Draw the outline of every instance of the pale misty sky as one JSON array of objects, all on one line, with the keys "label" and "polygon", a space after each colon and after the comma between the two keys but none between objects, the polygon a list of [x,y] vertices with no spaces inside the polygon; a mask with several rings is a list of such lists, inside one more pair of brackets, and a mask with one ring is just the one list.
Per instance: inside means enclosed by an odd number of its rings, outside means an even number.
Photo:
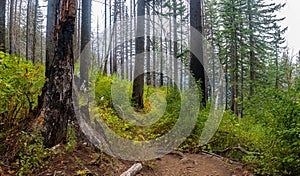
[{"label": "pale misty sky", "polygon": [[285,16],[286,17],[285,21],[282,22],[283,26],[288,26],[288,30],[285,35],[287,40],[288,45],[290,48],[290,49],[294,50],[294,54],[298,53],[298,52],[300,49],[300,34],[299,36],[300,30],[300,18],[299,20],[300,13],[300,9],[299,11],[300,5],[300,0],[279,0],[274,2],[286,2],[287,4],[280,14],[281,16]]},{"label": "pale misty sky", "polygon": [[[287,4],[284,8],[280,13],[279,16],[281,17],[285,16],[287,18],[282,22],[282,26],[288,26],[288,30],[285,35],[287,42],[288,45],[291,50],[293,50],[294,54],[298,53],[300,49],[300,17],[299,19],[300,13],[300,9],[299,11],[300,5],[300,0],[265,0],[267,1],[279,3],[286,2]],[[97,16],[99,16],[99,19],[103,18],[104,14],[104,7],[102,3],[98,3],[95,0],[93,3],[93,24],[94,22],[93,27],[95,25],[96,27]],[[104,0],[100,0],[99,2],[104,2]],[[40,0],[41,4],[45,4],[45,2],[42,3]],[[101,21],[99,25],[102,25]]]},{"label": "pale misty sky", "polygon": [[[266,0],[266,2],[271,2],[282,3],[286,2],[287,4],[284,8],[279,14],[280,17],[286,17],[286,19],[282,22],[282,26],[284,27],[288,26],[288,29],[285,35],[287,42],[288,46],[295,55],[300,49],[300,17],[299,19],[300,13],[300,9],[299,11],[300,5],[300,0]],[[93,14],[94,21],[96,21],[97,15],[101,16],[100,17],[99,19],[104,16],[104,9],[103,4],[94,2],[93,5],[94,5]],[[105,2],[101,0],[100,0],[100,2]]]}]

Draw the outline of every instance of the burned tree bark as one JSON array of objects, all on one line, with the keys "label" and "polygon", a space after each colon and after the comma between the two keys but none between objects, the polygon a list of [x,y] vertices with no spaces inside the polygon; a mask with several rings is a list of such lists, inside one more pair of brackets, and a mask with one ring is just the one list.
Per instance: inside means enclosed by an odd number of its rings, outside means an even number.
[{"label": "burned tree bark", "polygon": [[[142,109],[144,108],[144,101],[143,97],[144,89],[144,60],[144,53],[145,49],[144,46],[145,42],[145,38],[143,35],[142,37],[138,36],[136,39],[135,43],[136,43],[135,49],[136,53],[135,63],[134,72],[134,76],[133,89],[132,96],[133,102],[135,107]],[[138,6],[137,17],[138,15],[137,24],[138,24],[137,31],[137,35],[146,33],[145,32],[145,23],[144,19],[145,15],[145,1],[143,0],[138,0]]]},{"label": "burned tree bark", "polygon": [[[202,99],[201,101],[204,106],[206,106],[206,93],[205,76],[205,72],[203,64],[203,41],[198,41],[194,40],[195,38],[198,34],[194,32],[191,31],[191,37],[190,35],[191,41],[191,47],[192,51],[200,50],[199,51],[200,55],[198,59],[195,53],[191,53],[190,65],[190,69],[196,81],[201,83],[201,85],[200,89],[202,92]],[[190,22],[191,26],[197,30],[202,34],[203,32],[203,17],[202,13],[203,5],[203,1],[201,0],[193,0],[195,1],[190,1]]]},{"label": "burned tree bark", "polygon": [[81,51],[82,53],[85,49],[86,51],[86,55],[84,55],[88,57],[80,57],[80,85],[85,87],[86,89],[88,86],[88,78],[89,60],[90,53],[91,47],[90,43],[91,39],[91,5],[92,1],[90,0],[83,0],[82,3],[82,11],[81,30]]},{"label": "burned tree bark", "polygon": [[6,0],[0,0],[0,5],[1,3],[0,10],[0,51],[5,51],[5,21],[6,5]]},{"label": "burned tree bark", "polygon": [[[47,72],[46,76],[48,80],[43,89],[43,93],[39,102],[39,116],[44,118],[44,127],[42,132],[44,139],[44,145],[47,147],[51,147],[66,140],[66,136],[68,120],[72,120],[74,116],[74,110],[72,98],[72,88],[74,60],[73,53],[73,42],[72,38],[74,33],[76,13],[76,0],[48,0],[48,12],[51,11],[51,14],[55,15],[55,27],[47,26],[47,30],[52,30],[47,32],[47,34],[53,34],[52,39],[54,40],[47,40],[47,47],[52,46],[47,52],[55,51],[55,53],[47,53]],[[53,16],[48,15],[48,20],[52,20]],[[48,43],[49,41],[53,41],[55,43]],[[52,59],[48,57],[53,56]]]}]

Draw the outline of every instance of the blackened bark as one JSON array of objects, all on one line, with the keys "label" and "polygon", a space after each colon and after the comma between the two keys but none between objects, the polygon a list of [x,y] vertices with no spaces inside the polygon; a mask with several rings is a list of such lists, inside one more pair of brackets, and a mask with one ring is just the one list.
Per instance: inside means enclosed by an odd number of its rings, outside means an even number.
[{"label": "blackened bark", "polygon": [[[200,88],[202,92],[202,103],[205,107],[206,101],[205,96],[206,98],[205,72],[203,64],[203,41],[198,41],[192,40],[195,38],[194,35],[198,35],[193,32],[191,32],[191,44],[192,50],[200,50],[201,55],[199,59],[193,54],[195,53],[191,53],[190,66],[191,71],[196,81],[201,83],[201,87]],[[202,4],[202,0],[191,0],[190,3],[190,22],[192,27],[197,30],[202,34],[203,32],[203,27]],[[201,45],[199,46],[196,45]]]},{"label": "blackened bark", "polygon": [[[54,39],[52,44],[47,43],[47,47],[52,46],[56,47],[50,50],[56,53],[48,53],[47,59],[52,55],[51,62],[47,61],[47,66],[48,74],[46,75],[48,80],[43,89],[43,93],[39,103],[40,103],[40,114],[44,119],[44,128],[42,133],[44,138],[44,145],[47,147],[51,147],[66,140],[66,136],[68,120],[73,120],[74,116],[74,111],[72,97],[72,92],[73,70],[74,65],[73,48],[73,41],[72,39],[74,32],[76,13],[76,0],[59,0],[49,0],[48,13],[50,7],[51,13],[55,18],[55,30],[51,31],[47,31],[47,34],[54,34],[50,37]],[[48,15],[48,20],[52,21],[53,16]],[[53,29],[52,27],[48,26],[47,29]]]},{"label": "blackened bark", "polygon": [[[230,20],[232,25],[231,27],[234,29],[231,33],[231,37],[230,54],[230,62],[231,68],[230,73],[231,91],[231,103],[230,107],[233,113],[237,115],[238,115],[238,105],[237,101],[238,95],[238,62],[237,36],[237,26],[234,22],[234,21],[236,17],[237,16],[233,15]],[[234,7],[232,7],[232,11],[235,12],[237,9]]]},{"label": "blackened bark", "polygon": [[32,59],[33,63],[36,63],[36,49],[37,35],[36,37],[37,31],[37,21],[38,23],[37,15],[39,3],[39,0],[35,0],[34,16],[33,33],[33,38],[32,53]]},{"label": "blackened bark", "polygon": [[30,37],[30,21],[31,5],[31,0],[28,0],[27,3],[27,11],[26,24],[27,22],[26,29],[26,56],[25,56],[28,61],[29,59],[29,53]]},{"label": "blackened bark", "polygon": [[81,30],[81,51],[82,53],[84,49],[86,54],[85,57],[80,57],[80,85],[85,87],[86,89],[88,86],[88,73],[90,52],[91,48],[89,43],[91,39],[91,0],[83,0],[82,3],[82,11]]},{"label": "blackened bark", "polygon": [[252,8],[253,4],[252,0],[248,0],[247,3],[247,10],[249,11],[248,18],[249,27],[249,31],[251,31],[249,38],[250,41],[249,42],[250,47],[249,60],[250,63],[249,64],[250,78],[249,91],[249,95],[250,99],[254,94],[254,90],[255,74],[254,72],[255,68],[255,55],[253,49],[255,47],[254,45],[253,22]]},{"label": "blackened bark", "polygon": [[6,6],[6,0],[0,0],[0,51],[5,51],[5,22]]},{"label": "blackened bark", "polygon": [[[133,91],[132,96],[133,102],[135,106],[141,109],[144,108],[143,98],[144,88],[144,53],[145,49],[144,47],[145,41],[145,37],[143,36],[141,37],[136,37],[136,56],[135,61],[134,76]],[[137,29],[137,34],[144,34],[145,30],[145,22],[144,18],[145,14],[145,1],[143,0],[138,0],[138,6],[137,17],[138,15],[137,24],[138,24]]]},{"label": "blackened bark", "polygon": [[[163,39],[164,38],[160,37],[160,86],[162,87],[164,83],[163,77],[164,79],[163,70]],[[163,12],[163,8],[161,4],[160,9],[160,13],[162,14]],[[161,37],[163,35],[163,31],[161,27],[160,33]],[[160,26],[163,26],[162,21],[161,19],[160,24]]]},{"label": "blackened bark", "polygon": [[146,66],[147,70],[146,77],[146,82],[148,86],[151,85],[151,75],[150,66],[151,68],[150,62],[151,64],[150,58],[151,60],[150,55],[150,49],[151,51],[150,40],[151,40],[150,37],[150,8],[148,4],[147,6],[147,10],[146,8],[147,14],[147,20],[146,18],[147,23],[146,32],[147,36],[146,47]]},{"label": "blackened bark", "polygon": [[[156,74],[157,70],[156,66],[157,68],[156,61],[157,63],[156,56],[156,37],[155,39],[156,31],[156,27],[155,23],[151,24],[153,25],[152,32],[153,38],[152,36],[153,44],[152,48],[153,54],[152,56],[153,60],[153,74],[152,76],[153,82],[152,82],[154,87],[156,87]],[[155,2],[157,1],[153,0],[153,12],[155,12]],[[155,14],[153,14],[152,19],[152,21],[155,21]]]},{"label": "blackened bark", "polygon": [[179,58],[177,58],[178,54],[177,56],[178,50],[178,45],[177,41],[178,37],[177,30],[177,5],[176,0],[172,0],[173,4],[173,31],[174,35],[173,42],[173,49],[174,47],[173,51],[174,65],[174,83],[175,87],[179,87],[181,85],[176,85],[178,82],[179,84],[178,79],[178,63],[177,59]]},{"label": "blackened bark", "polygon": [[13,38],[14,34],[13,35],[14,23],[14,0],[11,0],[10,5],[10,11],[9,26],[9,52],[10,54],[14,54],[14,48],[13,44],[14,40]]},{"label": "blackened bark", "polygon": [[52,64],[52,61],[54,57],[55,51],[55,46],[54,35],[56,20],[56,5],[58,1],[59,0],[49,0],[48,3],[47,14],[47,18],[46,37],[46,76],[47,78],[50,77],[50,64]]}]

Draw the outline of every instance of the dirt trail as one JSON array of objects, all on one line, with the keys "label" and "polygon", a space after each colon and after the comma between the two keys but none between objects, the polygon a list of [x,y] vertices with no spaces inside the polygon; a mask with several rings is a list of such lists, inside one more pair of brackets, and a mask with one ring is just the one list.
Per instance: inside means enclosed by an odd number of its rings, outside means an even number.
[{"label": "dirt trail", "polygon": [[169,154],[160,159],[159,159],[154,162],[156,164],[150,169],[145,167],[139,175],[140,176],[239,176],[243,176],[252,175],[248,172],[243,170],[242,167],[229,164],[223,161],[218,158],[205,154],[185,154],[185,158],[179,157],[173,154]]},{"label": "dirt trail", "polygon": [[[73,152],[67,152],[64,146],[60,146],[50,159],[47,165],[42,169],[37,169],[30,175],[39,176],[37,175],[46,176],[71,176],[75,175],[96,176],[118,176],[131,167],[135,163],[128,161],[121,161],[103,154],[100,155],[87,146],[82,145],[78,145]],[[180,155],[173,153],[152,161],[143,162],[143,168],[137,176],[250,176],[249,172],[243,170],[241,166],[232,165],[214,156],[206,154],[188,154]],[[0,176],[14,175],[16,172],[1,164],[0,160]]]}]

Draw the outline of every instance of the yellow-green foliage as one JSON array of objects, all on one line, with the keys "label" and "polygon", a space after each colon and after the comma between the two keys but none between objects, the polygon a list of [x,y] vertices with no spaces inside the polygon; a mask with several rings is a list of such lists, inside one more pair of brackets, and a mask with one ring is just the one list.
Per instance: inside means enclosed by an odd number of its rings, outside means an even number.
[{"label": "yellow-green foliage", "polygon": [[45,167],[51,154],[49,149],[44,148],[42,138],[40,133],[35,134],[31,133],[21,132],[21,138],[19,142],[21,146],[19,153],[19,158],[16,162],[19,168],[18,169],[17,175],[29,175],[33,173],[36,169],[40,169]]},{"label": "yellow-green foliage", "polygon": [[33,109],[37,104],[37,99],[45,82],[44,71],[44,67],[40,65],[35,66],[32,62],[24,60],[23,58],[16,55],[11,55],[1,52],[0,53],[0,116],[0,121],[3,122],[6,128],[10,128],[16,125],[21,121],[19,120],[27,117],[29,110]]},{"label": "yellow-green foliage", "polygon": [[253,169],[257,174],[266,175],[300,175],[300,119],[300,96],[299,92],[292,88],[288,90],[270,89],[260,89],[252,99],[245,102],[245,118],[238,118],[234,115],[227,112],[224,116],[218,131],[215,135],[211,144],[213,152],[221,151],[227,148],[240,146],[249,151],[261,153],[261,156],[253,155],[248,155],[238,150],[229,150],[224,153],[219,153],[234,159],[243,160],[248,168],[249,169]]},{"label": "yellow-green foliage", "polygon": [[[179,149],[196,152],[202,149],[217,153],[245,163],[247,169],[252,169],[255,173],[263,175],[300,175],[300,149],[300,95],[297,87],[286,91],[282,90],[268,89],[257,90],[257,94],[250,100],[244,101],[244,118],[239,118],[230,112],[225,112],[221,123],[218,130],[208,145],[200,147],[198,142],[203,128],[210,111],[210,104],[208,103],[207,108],[202,108],[198,116],[198,121],[193,131]],[[111,98],[111,87],[114,77],[107,77],[99,76],[96,82],[96,93],[98,106],[101,116],[112,130],[118,134],[128,139],[139,140],[148,140],[157,138],[168,132],[174,125],[177,122],[180,109],[181,100],[180,91],[174,88],[156,88],[145,86],[144,91],[145,108],[141,113],[146,113],[154,107],[149,102],[149,98],[152,93],[157,92],[161,93],[166,98],[167,104],[166,110],[164,114],[160,114],[159,120],[151,126],[145,127],[134,126],[134,123],[127,122],[120,118],[116,111],[118,107],[114,107]],[[123,99],[119,97],[123,101],[130,101],[130,97],[132,90],[132,86],[130,82],[126,81],[122,81],[119,89],[126,87],[129,89],[128,96]],[[262,155],[250,155],[235,148],[239,146],[250,152],[260,153]],[[228,149],[225,153],[223,149]]]},{"label": "yellow-green foliage", "polygon": [[[144,100],[145,108],[139,113],[146,113],[151,110],[154,111],[153,114],[157,114],[157,116],[161,116],[158,121],[151,125],[147,127],[135,126],[133,122],[127,122],[120,118],[117,113],[112,103],[111,94],[111,86],[112,82],[115,77],[107,77],[99,75],[96,82],[95,88],[96,100],[98,104],[100,113],[102,118],[112,130],[113,130],[119,135],[124,137],[128,139],[139,140],[149,140],[154,139],[164,134],[170,130],[176,122],[180,111],[180,93],[174,89],[162,87],[163,88],[154,88],[150,86],[145,86]],[[149,97],[154,93],[159,93],[163,96],[166,96],[167,104],[166,111],[164,114],[160,114],[153,109],[151,109],[155,106],[155,102],[150,102]],[[130,101],[130,97],[132,90],[132,83],[123,80],[121,83],[120,91],[123,91],[122,88],[128,88],[128,97],[123,98],[125,99],[120,98],[121,101]],[[126,113],[128,113],[126,108],[118,107],[119,108]]]}]

